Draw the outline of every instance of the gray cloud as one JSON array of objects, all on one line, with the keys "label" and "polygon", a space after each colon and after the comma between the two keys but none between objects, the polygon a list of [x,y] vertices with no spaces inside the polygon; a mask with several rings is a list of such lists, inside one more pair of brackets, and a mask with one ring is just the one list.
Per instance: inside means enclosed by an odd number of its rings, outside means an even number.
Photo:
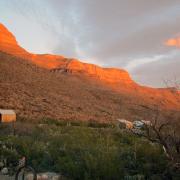
[{"label": "gray cloud", "polygon": [[[78,20],[71,29],[76,33],[70,33],[77,37],[79,48],[86,54],[87,58],[96,57],[99,63],[106,66],[127,67],[134,63],[132,67],[135,73],[130,71],[136,80],[144,84],[159,86],[162,86],[162,78],[168,78],[172,77],[171,72],[173,68],[179,77],[178,69],[180,66],[178,56],[180,59],[180,53],[175,57],[166,56],[170,49],[163,44],[166,40],[166,39],[179,33],[180,29],[179,20],[180,22],[180,5],[179,1],[160,0],[158,2],[154,0],[150,1],[137,0],[131,1],[130,0],[124,1],[111,1],[98,0],[94,1],[78,1],[76,11],[74,11],[74,16],[77,13]],[[164,62],[163,58],[166,58],[166,62]],[[171,70],[166,69],[171,66]],[[147,69],[152,69],[154,70],[147,71]],[[157,72],[161,70],[161,74]],[[156,72],[154,67],[154,66],[156,67]]]},{"label": "gray cloud", "polygon": [[180,63],[179,59],[180,55],[180,51],[176,50],[169,53],[156,60],[154,64],[154,62],[150,62],[146,64],[142,64],[133,70],[131,72],[133,78],[138,82],[145,85],[160,87],[162,86],[166,86],[167,85],[163,82],[166,81],[172,81],[172,84],[169,85],[173,85],[173,81],[177,80],[180,84],[180,70],[179,72],[180,67]]}]

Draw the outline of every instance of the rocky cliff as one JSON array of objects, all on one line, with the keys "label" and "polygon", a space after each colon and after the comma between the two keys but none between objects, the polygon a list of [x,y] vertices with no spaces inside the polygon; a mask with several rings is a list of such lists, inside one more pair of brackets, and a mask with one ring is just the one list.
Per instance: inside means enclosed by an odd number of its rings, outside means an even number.
[{"label": "rocky cliff", "polygon": [[42,54],[41,55],[37,54],[33,54],[28,52],[21,47],[20,47],[15,38],[13,34],[2,24],[0,24],[0,50],[9,54],[11,54],[18,57],[32,61],[35,64],[41,67],[46,68],[52,70],[60,70],[66,72],[75,74],[79,74],[81,73],[88,76],[93,77],[105,82],[111,83],[115,83],[122,82],[128,84],[133,82],[130,77],[128,73],[124,70],[112,68],[103,68],[93,64],[87,64],[75,59],[67,58],[58,55]]}]

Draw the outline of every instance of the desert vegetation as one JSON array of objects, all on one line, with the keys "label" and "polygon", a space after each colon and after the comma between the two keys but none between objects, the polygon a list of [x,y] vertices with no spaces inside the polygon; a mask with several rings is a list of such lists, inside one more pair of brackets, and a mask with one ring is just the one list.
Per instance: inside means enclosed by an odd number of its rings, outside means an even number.
[{"label": "desert vegetation", "polygon": [[57,121],[50,119],[44,119],[34,122],[24,119],[19,119],[15,125],[15,136],[11,134],[14,132],[10,124],[0,124],[0,140],[1,144],[0,153],[0,157],[6,159],[8,164],[15,164],[21,156],[27,156],[29,164],[35,168],[38,172],[51,171],[60,173],[69,179],[149,179],[179,179],[180,173],[169,167],[169,161],[161,145],[157,143],[153,143],[143,137],[139,137],[125,130],[121,129],[114,124],[100,124],[93,122],[77,122]]},{"label": "desert vegetation", "polygon": [[[152,117],[154,105],[159,105],[163,113],[167,116],[171,110],[175,110],[179,111],[180,107],[180,103],[175,96],[178,93],[172,92],[168,89],[154,89],[137,85],[133,86],[127,86],[123,81],[116,86],[117,87],[107,85],[90,77],[88,78],[83,75],[79,76],[67,73],[65,74],[58,71],[54,72],[41,68],[23,59],[15,57],[6,53],[0,52],[0,109],[14,109],[19,116],[27,118],[33,118],[36,120],[40,118],[47,117],[55,119],[75,121],[90,121],[92,120],[104,122],[115,121],[119,118],[124,118],[128,120],[132,120],[143,119],[148,120]],[[171,120],[175,117],[171,114]]]}]

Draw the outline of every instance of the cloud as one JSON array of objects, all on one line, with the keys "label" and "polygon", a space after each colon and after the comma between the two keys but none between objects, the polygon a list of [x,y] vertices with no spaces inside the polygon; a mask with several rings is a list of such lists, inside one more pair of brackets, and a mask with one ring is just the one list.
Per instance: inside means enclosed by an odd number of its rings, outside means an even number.
[{"label": "cloud", "polygon": [[167,40],[165,43],[166,46],[171,46],[175,47],[180,48],[180,37],[175,37],[177,38],[172,38]]},{"label": "cloud", "polygon": [[158,60],[162,60],[160,59],[167,57],[164,55],[156,55],[152,57],[146,57],[138,59],[131,60],[125,67],[125,69],[127,69],[129,71],[134,71],[132,70],[142,65],[158,61]]},{"label": "cloud", "polygon": [[[166,42],[169,37],[175,37],[179,32],[180,24],[176,22],[180,22],[180,7],[179,0],[153,0],[149,1],[141,0],[68,0],[11,0],[0,0],[0,18],[5,25],[13,32],[22,46],[32,52],[39,53],[53,53],[76,58],[86,62],[108,67],[127,68],[132,74],[136,69],[140,70],[135,74],[140,80],[142,70],[144,78],[152,72],[154,77],[153,71],[144,71],[141,67],[148,69],[149,64],[157,66],[160,72],[163,71],[161,62],[163,63],[165,58],[170,64],[173,60],[166,56],[169,52],[169,47],[161,42],[177,47],[177,42],[173,40]],[[176,72],[180,68],[179,63],[180,54],[173,62],[177,64],[177,68],[174,66]],[[147,83],[152,80],[150,75],[151,80],[145,79]],[[159,81],[158,76],[158,72],[156,80]]]},{"label": "cloud", "polygon": [[145,57],[137,59],[131,59],[127,65],[125,66],[125,70],[126,69],[131,72],[132,72],[143,65],[147,65],[148,67],[148,64],[155,62],[156,62],[155,64],[158,62],[156,61],[168,60],[173,58],[177,56],[178,55],[180,54],[176,51],[171,51],[165,54],[156,55],[149,57]]},{"label": "cloud", "polygon": [[138,66],[131,71],[131,74],[134,80],[139,83],[145,85],[157,87],[162,87],[167,86],[164,84],[164,80],[174,80],[175,76],[176,77],[178,82],[180,82],[180,70],[179,72],[180,64],[179,58],[180,56],[180,51],[176,49],[171,51],[155,62],[151,62],[144,64],[140,64],[142,65]]}]

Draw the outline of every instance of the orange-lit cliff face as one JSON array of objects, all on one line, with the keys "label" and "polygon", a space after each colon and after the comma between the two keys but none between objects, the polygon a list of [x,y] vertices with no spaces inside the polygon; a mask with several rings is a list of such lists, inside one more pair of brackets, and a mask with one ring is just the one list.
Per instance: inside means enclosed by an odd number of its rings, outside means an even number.
[{"label": "orange-lit cliff face", "polygon": [[52,70],[52,69],[61,70],[71,73],[76,74],[81,74],[86,75],[97,78],[104,82],[113,83],[117,83],[120,81],[127,84],[132,83],[133,83],[128,73],[124,70],[109,68],[102,68],[98,66],[91,64],[83,63],[77,60],[73,59],[69,59],[62,56],[46,54],[39,55],[37,54],[33,54],[28,52],[19,46],[13,34],[10,32],[8,30],[4,25],[0,24],[0,50],[9,54],[29,60],[39,66],[45,68]]},{"label": "orange-lit cliff face", "polygon": [[44,55],[38,55],[27,52],[26,50],[21,47],[20,47],[15,38],[13,34],[10,32],[8,30],[4,25],[0,24],[0,50],[9,54],[11,54],[15,56],[20,57],[24,59],[30,60],[31,61],[37,65],[42,67],[47,68],[49,69],[58,67],[62,63],[61,60],[65,58],[61,56],[51,55],[46,54]]},{"label": "orange-lit cliff face", "polygon": [[73,74],[81,74],[86,75],[92,77],[98,78],[100,80],[104,82],[113,83],[123,82],[127,84],[133,83],[133,82],[130,77],[128,73],[124,70],[117,69],[113,68],[102,68],[98,66],[91,64],[83,63],[75,59],[70,59],[64,66],[60,67],[60,69]]},{"label": "orange-lit cliff face", "polygon": [[19,46],[14,36],[8,31],[6,27],[4,27],[1,23],[0,25],[0,50],[11,54],[19,56],[19,55],[23,56],[22,55],[28,54],[27,53],[24,49]]}]

